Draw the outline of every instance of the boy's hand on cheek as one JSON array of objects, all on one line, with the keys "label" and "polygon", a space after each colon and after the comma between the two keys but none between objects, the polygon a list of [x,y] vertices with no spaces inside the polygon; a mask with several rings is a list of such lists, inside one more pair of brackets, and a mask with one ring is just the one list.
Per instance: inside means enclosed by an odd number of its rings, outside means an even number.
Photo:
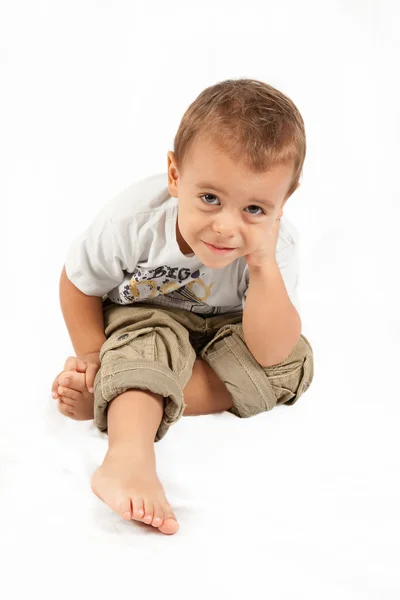
[{"label": "boy's hand on cheek", "polygon": [[279,236],[280,220],[279,216],[272,227],[266,234],[262,245],[253,252],[244,256],[249,267],[261,267],[268,263],[276,260],[275,254],[276,254],[277,241]]}]

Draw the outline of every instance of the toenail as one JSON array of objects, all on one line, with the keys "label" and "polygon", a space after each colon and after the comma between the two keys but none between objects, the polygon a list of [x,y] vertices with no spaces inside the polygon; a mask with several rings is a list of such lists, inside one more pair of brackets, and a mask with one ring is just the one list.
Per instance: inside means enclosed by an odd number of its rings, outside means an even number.
[{"label": "toenail", "polygon": [[157,517],[156,519],[155,517],[155,522],[160,522],[161,520],[161,518]]}]

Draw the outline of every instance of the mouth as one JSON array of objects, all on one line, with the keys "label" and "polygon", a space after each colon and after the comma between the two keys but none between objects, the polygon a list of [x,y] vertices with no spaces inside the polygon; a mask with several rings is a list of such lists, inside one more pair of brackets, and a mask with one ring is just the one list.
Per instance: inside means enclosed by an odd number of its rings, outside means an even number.
[{"label": "mouth", "polygon": [[228,247],[216,246],[203,241],[203,243],[207,246],[209,250],[216,254],[223,255],[228,254],[234,251],[237,248]]}]

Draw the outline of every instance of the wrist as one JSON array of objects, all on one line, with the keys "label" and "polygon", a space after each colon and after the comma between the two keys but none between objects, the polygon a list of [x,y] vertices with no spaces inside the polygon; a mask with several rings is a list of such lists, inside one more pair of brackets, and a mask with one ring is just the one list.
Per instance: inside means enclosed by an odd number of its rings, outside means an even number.
[{"label": "wrist", "polygon": [[278,264],[275,257],[262,262],[264,263],[257,265],[249,266],[249,276],[264,276],[276,272],[277,268],[279,270]]},{"label": "wrist", "polygon": [[100,350],[95,350],[97,351],[86,352],[76,356],[78,357],[76,358],[84,359],[84,358],[93,360],[94,361],[100,361],[99,356],[100,358]]}]

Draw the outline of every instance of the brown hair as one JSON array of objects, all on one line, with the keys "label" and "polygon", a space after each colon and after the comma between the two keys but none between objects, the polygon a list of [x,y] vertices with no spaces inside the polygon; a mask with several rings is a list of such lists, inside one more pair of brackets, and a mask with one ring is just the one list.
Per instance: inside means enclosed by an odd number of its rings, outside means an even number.
[{"label": "brown hair", "polygon": [[292,100],[273,87],[259,80],[241,78],[222,81],[203,90],[187,109],[182,118],[174,139],[174,152],[177,168],[183,172],[184,161],[195,139],[208,139],[215,143],[233,159],[242,160],[249,169],[255,172],[267,171],[275,166],[294,164],[293,177],[287,196],[291,195],[295,190],[301,174],[306,153],[306,139],[303,118]]}]

